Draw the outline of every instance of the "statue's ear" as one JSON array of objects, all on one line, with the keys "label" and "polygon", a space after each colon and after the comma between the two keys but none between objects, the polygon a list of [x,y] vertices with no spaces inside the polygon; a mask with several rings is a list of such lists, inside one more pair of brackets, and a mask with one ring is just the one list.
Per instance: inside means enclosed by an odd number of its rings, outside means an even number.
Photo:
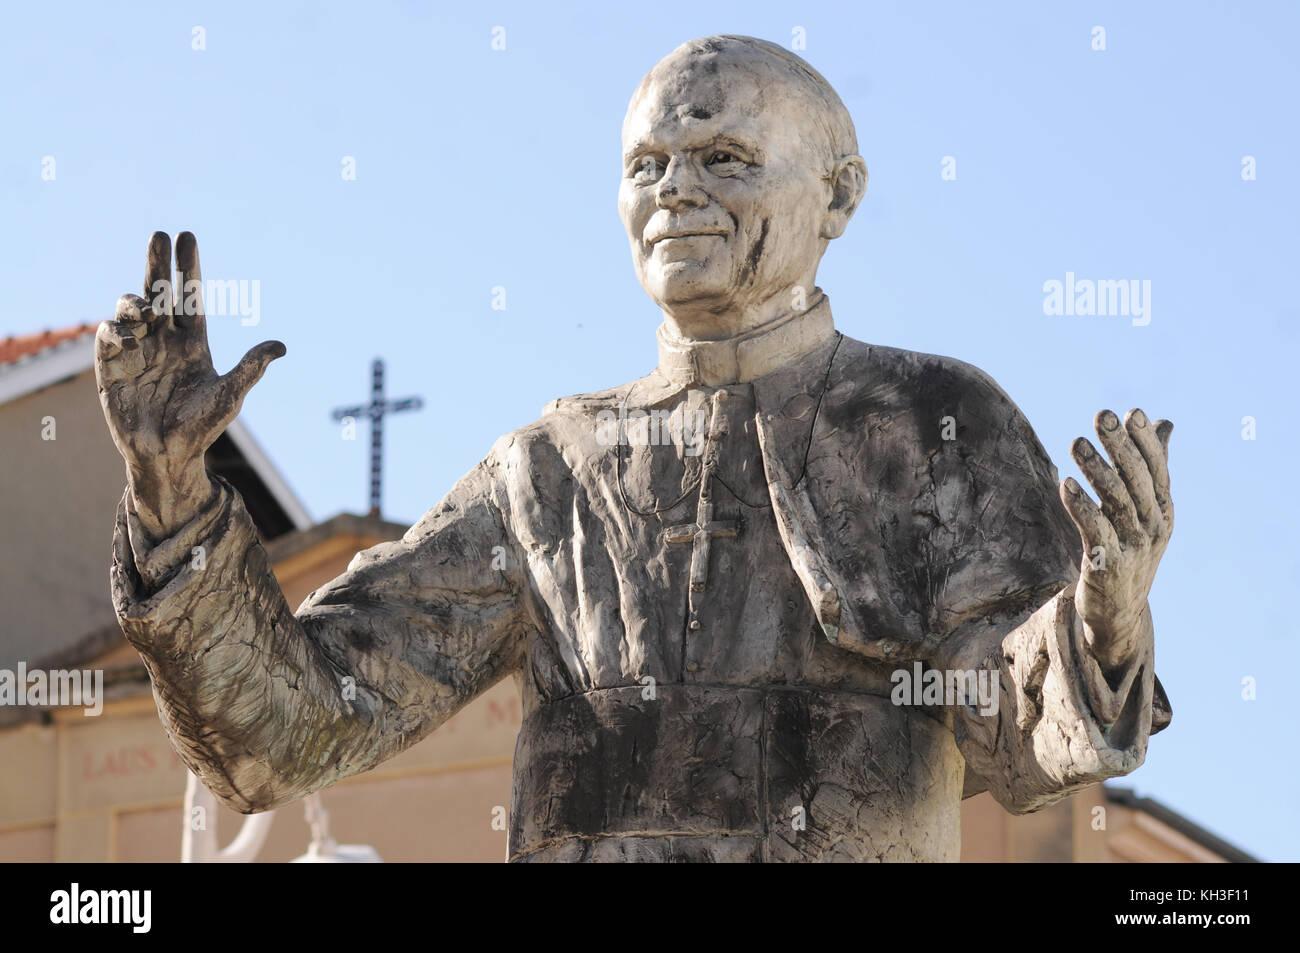
[{"label": "statue's ear", "polygon": [[832,239],[837,238],[842,234],[865,194],[868,178],[868,172],[864,160],[858,155],[843,156],[836,164],[832,176],[832,197],[821,232],[821,238]]}]

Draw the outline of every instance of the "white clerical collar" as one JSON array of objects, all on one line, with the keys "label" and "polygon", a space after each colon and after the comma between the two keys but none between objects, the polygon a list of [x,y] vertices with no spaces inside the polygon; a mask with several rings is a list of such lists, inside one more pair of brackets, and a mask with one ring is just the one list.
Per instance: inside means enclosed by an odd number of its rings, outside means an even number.
[{"label": "white clerical collar", "polygon": [[834,334],[834,325],[828,299],[820,289],[813,289],[817,298],[812,307],[800,312],[792,312],[736,337],[714,341],[686,341],[671,336],[665,323],[658,330],[659,374],[676,384],[700,384],[708,386],[747,382],[792,363],[811,352]]}]

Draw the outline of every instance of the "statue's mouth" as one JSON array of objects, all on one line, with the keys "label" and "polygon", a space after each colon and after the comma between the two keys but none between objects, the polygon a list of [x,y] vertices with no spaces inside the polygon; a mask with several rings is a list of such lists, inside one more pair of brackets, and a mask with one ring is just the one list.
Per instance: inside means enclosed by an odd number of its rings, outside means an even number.
[{"label": "statue's mouth", "polygon": [[725,237],[726,232],[722,230],[705,230],[703,231],[681,231],[667,232],[650,237],[649,242],[652,246],[666,240],[706,237]]}]

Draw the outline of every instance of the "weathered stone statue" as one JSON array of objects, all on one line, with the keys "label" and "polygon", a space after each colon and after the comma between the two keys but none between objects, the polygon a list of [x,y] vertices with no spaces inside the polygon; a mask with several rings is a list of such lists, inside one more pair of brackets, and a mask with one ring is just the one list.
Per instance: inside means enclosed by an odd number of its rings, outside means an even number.
[{"label": "weathered stone statue", "polygon": [[[827,82],[801,59],[768,42],[722,35],[685,44],[653,68],[634,94],[623,126],[624,164],[619,203],[639,281],[663,312],[657,368],[620,388],[553,401],[539,421],[508,435],[399,541],[368,550],[293,613],[276,583],[238,493],[204,469],[203,454],[283,345],[262,343],[224,377],[214,371],[194,295],[168,301],[171,243],[159,232],[150,243],[145,297],[127,295],[98,334],[98,380],[107,419],[130,480],[119,511],[111,587],[123,629],[148,664],[164,723],[181,758],[226,805],[243,812],[264,811],[373,767],[419,740],[503,676],[517,678],[525,713],[516,753],[509,853],[512,860],[956,860],[961,797],[987,789],[1008,811],[1033,811],[1093,782],[1134,770],[1171,712],[1155,677],[1149,588],[1174,523],[1167,467],[1168,422],[1101,411],[1095,425],[1109,463],[1082,437],[1071,450],[1101,502],[1058,474],[1020,411],[986,374],[956,360],[860,343],[838,333],[815,274],[828,242],[842,233],[864,194],[867,173],[848,112]],[[175,251],[185,281],[200,279],[195,238],[182,232]]]}]

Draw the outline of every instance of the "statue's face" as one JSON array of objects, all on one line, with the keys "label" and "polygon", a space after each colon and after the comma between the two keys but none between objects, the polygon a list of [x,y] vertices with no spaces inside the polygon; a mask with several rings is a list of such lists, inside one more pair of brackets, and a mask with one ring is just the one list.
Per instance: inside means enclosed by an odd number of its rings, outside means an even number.
[{"label": "statue's face", "polygon": [[798,96],[765,63],[716,57],[659,63],[631,104],[623,128],[624,172],[619,195],[620,215],[628,231],[635,268],[643,288],[664,310],[721,313],[760,305],[804,280],[811,281],[827,242],[822,233],[832,196],[825,145],[809,115],[808,99]]}]

